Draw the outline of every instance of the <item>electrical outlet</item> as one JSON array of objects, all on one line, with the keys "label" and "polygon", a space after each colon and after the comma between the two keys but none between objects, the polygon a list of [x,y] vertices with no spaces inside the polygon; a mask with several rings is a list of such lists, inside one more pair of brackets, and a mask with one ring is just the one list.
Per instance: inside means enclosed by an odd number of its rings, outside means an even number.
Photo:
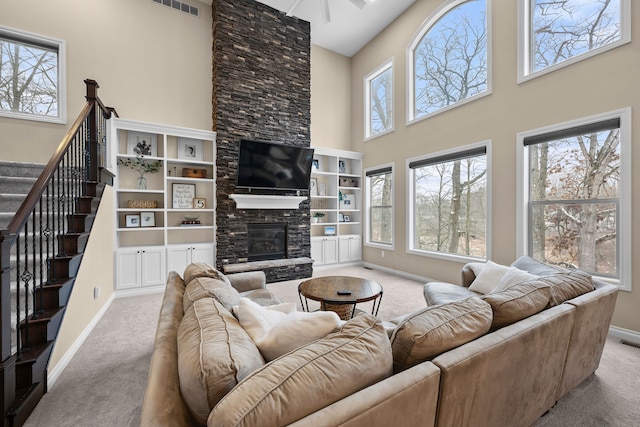
[{"label": "electrical outlet", "polygon": [[385,255],[385,253],[383,249],[381,252],[381,257],[384,257]]},{"label": "electrical outlet", "polygon": [[100,288],[101,287],[97,286],[95,287],[94,288],[94,299],[98,299],[100,296]]}]

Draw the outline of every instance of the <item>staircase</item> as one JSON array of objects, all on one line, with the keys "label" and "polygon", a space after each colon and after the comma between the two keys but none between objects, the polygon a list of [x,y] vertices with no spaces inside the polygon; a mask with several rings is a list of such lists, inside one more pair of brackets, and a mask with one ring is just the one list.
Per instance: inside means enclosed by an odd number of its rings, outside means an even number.
[{"label": "staircase", "polygon": [[22,426],[47,389],[47,367],[81,261],[104,187],[112,182],[113,177],[102,168],[107,120],[113,110],[103,106],[96,95],[97,83],[87,79],[87,104],[47,165],[0,162],[0,287],[1,352],[0,381],[2,388],[0,399],[4,416],[4,426]]}]

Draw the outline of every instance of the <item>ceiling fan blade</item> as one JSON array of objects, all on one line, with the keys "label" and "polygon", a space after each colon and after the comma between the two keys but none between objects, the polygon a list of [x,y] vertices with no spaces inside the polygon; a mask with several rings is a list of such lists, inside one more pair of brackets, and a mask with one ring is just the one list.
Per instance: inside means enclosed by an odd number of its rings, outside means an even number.
[{"label": "ceiling fan blade", "polygon": [[359,8],[362,9],[366,6],[366,4],[365,0],[349,0],[350,2]]},{"label": "ceiling fan blade", "polygon": [[303,0],[296,0],[290,8],[286,14],[286,16],[290,16],[289,17],[293,16],[294,11],[295,11],[302,1]]},{"label": "ceiling fan blade", "polygon": [[329,9],[328,0],[321,0],[321,9],[322,13],[323,21],[326,24],[331,22]]}]

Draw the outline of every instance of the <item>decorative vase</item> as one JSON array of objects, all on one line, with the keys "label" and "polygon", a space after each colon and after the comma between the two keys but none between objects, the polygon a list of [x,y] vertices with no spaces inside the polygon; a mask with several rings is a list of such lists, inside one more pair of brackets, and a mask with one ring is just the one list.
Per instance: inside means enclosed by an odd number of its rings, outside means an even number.
[{"label": "decorative vase", "polygon": [[147,189],[147,185],[146,178],[143,176],[139,176],[138,181],[138,189],[145,190]]}]

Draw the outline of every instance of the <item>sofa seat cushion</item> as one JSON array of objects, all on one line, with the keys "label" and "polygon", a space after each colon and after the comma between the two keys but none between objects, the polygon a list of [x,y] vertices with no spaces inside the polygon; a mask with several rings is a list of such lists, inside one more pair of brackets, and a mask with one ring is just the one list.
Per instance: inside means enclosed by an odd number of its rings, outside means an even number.
[{"label": "sofa seat cushion", "polygon": [[464,300],[473,297],[480,297],[482,294],[472,291],[466,287],[443,282],[429,282],[424,285],[423,290],[425,300],[428,306],[433,306]]},{"label": "sofa seat cushion", "polygon": [[[299,312],[295,310],[295,303],[286,303],[270,307],[263,307],[246,298],[241,298],[236,313],[241,325],[253,340],[267,362],[275,359],[308,343],[324,337],[335,330],[341,323],[340,319],[336,313],[331,311]],[[280,310],[279,306],[285,306],[286,310]]]},{"label": "sofa seat cushion", "polygon": [[310,343],[267,364],[240,383],[219,402],[209,415],[208,426],[246,426],[269,425],[278,426],[287,425],[358,391],[390,376],[392,372],[392,354],[389,340],[380,321],[367,313],[351,319],[339,330],[322,339]]},{"label": "sofa seat cushion", "polygon": [[551,291],[551,295],[549,303],[549,307],[554,306],[594,290],[595,288],[591,275],[580,270],[574,270],[569,272],[552,274],[538,278],[535,282],[544,285],[548,285]]},{"label": "sofa seat cushion", "polygon": [[196,262],[188,265],[185,269],[183,276],[185,284],[189,284],[193,280],[200,277],[207,277],[220,280],[226,283],[231,286],[231,284],[224,274],[216,269],[216,268],[206,263],[202,262]]},{"label": "sofa seat cushion", "polygon": [[504,291],[489,294],[482,297],[484,301],[489,303],[493,311],[492,329],[496,329],[511,324],[528,317],[541,311],[548,305],[551,295],[551,290],[549,286],[535,281],[531,281],[514,285]]},{"label": "sofa seat cushion", "polygon": [[219,279],[207,277],[198,277],[190,281],[186,286],[183,298],[183,307],[185,314],[193,303],[202,298],[216,298],[227,310],[231,311],[233,306],[238,305],[240,298],[239,292],[226,282]]},{"label": "sofa seat cushion", "polygon": [[180,387],[183,398],[196,420],[204,425],[211,410],[221,399],[243,379],[264,365],[264,361],[257,347],[232,314],[213,297],[196,300],[185,314],[178,329],[177,341],[178,351],[178,367]]},{"label": "sofa seat cushion", "polygon": [[490,305],[478,298],[470,298],[465,300],[421,309],[405,317],[397,326],[391,338],[394,363],[394,372],[399,372],[432,358],[444,352],[484,335],[490,328],[492,320],[492,310]]}]

